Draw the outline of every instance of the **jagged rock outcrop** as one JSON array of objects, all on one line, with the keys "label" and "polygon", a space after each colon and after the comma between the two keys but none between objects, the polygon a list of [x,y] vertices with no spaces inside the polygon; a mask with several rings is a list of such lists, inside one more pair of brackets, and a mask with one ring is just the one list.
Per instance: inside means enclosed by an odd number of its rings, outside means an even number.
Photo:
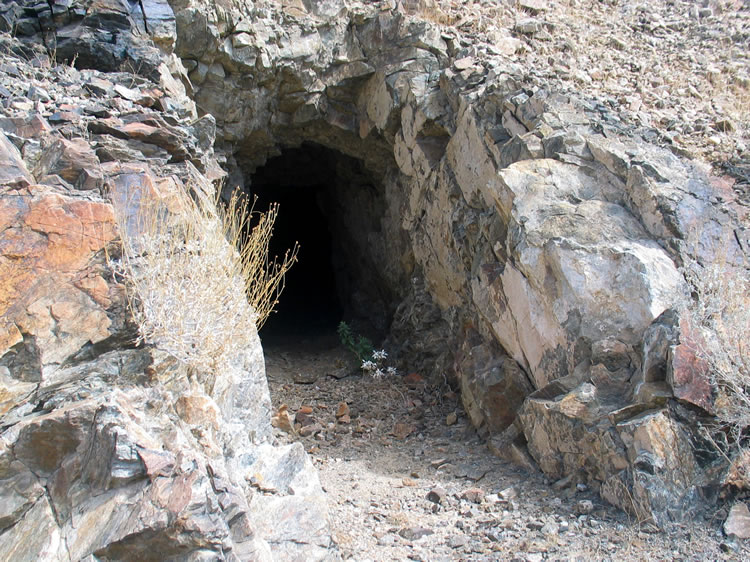
[{"label": "jagged rock outcrop", "polygon": [[[131,72],[114,72],[101,37],[112,27],[125,43],[147,53],[157,68],[169,59],[139,29],[134,15],[123,15],[123,3],[73,3],[68,12],[57,14],[49,29],[68,25],[71,54],[82,51],[80,41],[90,42],[91,50],[80,63],[113,71],[81,70],[51,61],[45,50],[32,41],[25,46],[6,35],[2,37],[0,151],[3,167],[0,200],[0,466],[0,557],[4,560],[209,560],[325,559],[333,556],[327,522],[327,505],[317,475],[301,445],[276,446],[272,444],[269,397],[260,342],[252,324],[246,327],[250,347],[216,372],[199,373],[152,346],[137,345],[122,278],[114,275],[106,258],[117,258],[119,230],[113,206],[126,215],[131,207],[192,189],[213,192],[211,180],[223,176],[212,149],[215,122],[209,115],[199,119],[180,82],[168,74],[145,72],[157,82]],[[29,10],[10,3],[21,33]]]},{"label": "jagged rock outcrop", "polygon": [[[513,52],[463,40],[458,33],[406,15],[398,6],[337,0],[286,2],[150,1],[126,15],[119,3],[72,2],[65,14],[40,15],[46,8],[8,9],[2,17],[24,35],[39,37],[31,17],[44,21],[45,41],[82,52],[104,30],[113,35],[112,68],[144,60],[144,71],[109,87],[98,74],[81,71],[87,90],[105,96],[78,118],[61,106],[57,117],[11,125],[21,156],[4,142],[5,177],[13,189],[31,190],[40,173],[58,190],[97,189],[117,174],[115,160],[147,161],[154,168],[198,169],[211,180],[228,173],[228,186],[252,190],[252,174],[266,159],[309,142],[360,160],[373,188],[357,192],[338,185],[338,205],[331,228],[357,259],[349,281],[359,296],[349,306],[365,314],[379,309],[390,324],[390,341],[402,358],[435,377],[450,376],[461,388],[465,406],[474,423],[488,434],[497,453],[524,459],[524,443],[539,466],[552,477],[573,476],[598,488],[612,503],[662,525],[689,513],[701,496],[710,496],[723,462],[696,432],[696,417],[710,415],[710,390],[680,346],[686,327],[672,314],[686,288],[678,268],[689,258],[708,263],[721,253],[731,266],[744,267],[748,238],[729,205],[720,205],[704,168],[625,134],[596,101],[527,86],[524,68],[513,60]],[[22,350],[59,370],[70,353],[34,347],[59,337],[46,326],[64,322],[64,314],[45,309],[14,337],[35,337]],[[97,167],[86,145],[67,137],[49,150],[36,137],[54,121],[65,131],[85,121]],[[109,341],[120,313],[94,316],[80,343]],[[19,113],[31,111],[50,94],[36,90],[7,106]],[[94,277],[78,300],[108,284]],[[161,34],[149,43],[151,12]],[[34,383],[15,369],[10,375],[20,385]],[[87,55],[76,61],[79,66],[99,64]],[[129,25],[107,27],[124,16]],[[18,392],[39,392],[32,386],[19,386]],[[212,157],[214,118],[217,159]],[[91,162],[79,170],[70,160]],[[144,83],[140,73],[159,83]]]},{"label": "jagged rock outcrop", "polygon": [[[218,145],[251,181],[253,169],[285,148],[314,142],[360,159],[381,189],[345,209],[355,228],[336,228],[355,245],[374,238],[360,226],[372,223],[371,209],[383,208],[376,240],[359,275],[361,286],[371,282],[370,270],[386,271],[392,317],[390,344],[421,352],[422,365],[455,376],[471,419],[494,436],[497,450],[516,457],[525,437],[532,455],[548,475],[559,477],[573,475],[603,489],[611,502],[661,524],[688,512],[709,481],[721,459],[699,452],[692,414],[676,412],[689,393],[671,374],[680,336],[659,348],[660,359],[647,340],[665,313],[678,305],[686,288],[678,269],[688,257],[708,264],[719,252],[741,268],[747,251],[747,235],[729,206],[719,206],[705,170],[666,151],[625,135],[597,102],[525,86],[524,69],[491,45],[465,43],[456,32],[438,28],[386,5],[366,6],[352,2],[240,3],[230,10],[187,0],[174,0],[178,34],[176,53],[186,63],[197,106],[217,117]],[[674,436],[658,449],[648,436],[666,432]],[[613,492],[615,480],[626,493]]]}]

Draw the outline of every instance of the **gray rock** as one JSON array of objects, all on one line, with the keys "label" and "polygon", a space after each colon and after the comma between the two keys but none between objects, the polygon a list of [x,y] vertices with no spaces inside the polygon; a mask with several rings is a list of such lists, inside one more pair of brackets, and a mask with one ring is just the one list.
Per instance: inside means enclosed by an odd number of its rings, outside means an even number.
[{"label": "gray rock", "polygon": [[403,538],[407,540],[418,540],[426,536],[431,535],[435,532],[430,529],[419,527],[407,527],[400,530],[398,534]]},{"label": "gray rock", "polygon": [[746,539],[750,538],[750,511],[745,503],[741,502],[735,502],[732,506],[726,519],[723,526],[724,533],[729,537],[734,537],[740,539]]},{"label": "gray rock", "polygon": [[427,499],[432,502],[437,504],[444,503],[447,496],[447,492],[441,488],[436,488],[432,490],[427,494]]},{"label": "gray rock", "polygon": [[[233,184],[251,186],[251,175],[275,156],[297,146],[312,163],[307,182],[330,160],[341,175],[328,192],[331,237],[336,240],[345,308],[367,319],[394,344],[394,357],[413,370],[455,383],[470,421],[488,435],[498,454],[530,464],[529,454],[551,479],[580,475],[616,505],[663,523],[689,512],[720,471],[712,460],[698,462],[690,420],[672,407],[672,395],[711,411],[702,378],[674,365],[669,329],[659,317],[678,304],[686,286],[676,266],[693,257],[706,264],[723,252],[732,268],[746,258],[733,210],[717,203],[710,181],[698,167],[642,140],[595,133],[607,129],[585,101],[543,90],[525,90],[523,69],[490,51],[461,50],[461,40],[447,37],[439,27],[367,4],[346,5],[340,0],[314,3],[291,18],[280,3],[254,8],[253,17],[198,0],[148,0],[128,10],[122,2],[103,1],[87,12],[79,2],[55,11],[47,3],[25,0],[3,11],[3,24],[40,46],[39,27],[55,32],[58,58],[112,73],[81,71],[83,114],[100,169],[87,149],[78,158],[58,157],[62,132],[50,145],[16,131],[0,138],[4,184],[22,187],[44,180],[46,202],[62,198],[69,222],[81,216],[70,209],[106,212],[95,192],[59,195],[75,186],[160,186],[178,177],[203,186],[226,175],[219,162],[236,162]],[[26,419],[25,384],[44,382],[51,393],[56,376],[101,381],[102,373],[69,370],[67,362],[86,364],[79,356],[125,340],[125,308],[97,270],[76,263],[69,273],[48,274],[33,268],[35,307],[18,302],[2,360],[14,382],[9,408],[20,421]],[[237,476],[255,462],[255,444],[270,436],[270,405],[257,345],[203,398],[216,404],[218,430],[199,439],[185,430],[186,447],[222,451],[229,475],[246,494],[285,493],[275,470],[272,487],[254,488]],[[308,522],[313,539],[266,527],[288,556],[323,555],[324,532],[296,512],[297,500],[286,500],[293,520]],[[98,485],[115,489],[151,485],[128,447],[117,452],[117,470],[97,475]],[[33,248],[50,249],[36,225],[2,245],[27,256]],[[528,42],[550,38],[536,2],[526,7],[536,15],[515,24]],[[36,112],[29,88],[8,85],[10,111]],[[115,236],[100,244],[64,246],[83,261],[94,259]],[[67,459],[86,435],[78,435],[51,452]],[[137,93],[158,87],[165,95],[143,107]],[[34,89],[33,96],[55,105],[60,89],[46,82],[47,98]],[[32,509],[46,530],[47,513],[38,500]],[[59,120],[67,135],[77,135],[74,121]],[[257,538],[247,552],[271,552]],[[195,398],[206,421],[214,409]],[[156,441],[167,439],[165,431],[146,428]],[[302,166],[290,165],[285,172],[290,182]],[[27,507],[24,499],[15,499],[12,514]],[[660,430],[673,437],[655,447]],[[97,386],[93,401],[109,396]],[[59,295],[43,288],[60,284]],[[213,142],[227,153],[213,154]],[[127,536],[123,526],[111,536]]]}]

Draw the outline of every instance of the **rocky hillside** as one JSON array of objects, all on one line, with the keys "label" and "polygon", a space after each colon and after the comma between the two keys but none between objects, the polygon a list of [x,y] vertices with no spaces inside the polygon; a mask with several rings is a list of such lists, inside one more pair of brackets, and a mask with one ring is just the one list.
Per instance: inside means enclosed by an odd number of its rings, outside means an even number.
[{"label": "rocky hillside", "polygon": [[[691,325],[677,312],[689,291],[680,267],[722,260],[728,275],[747,279],[748,235],[743,185],[747,155],[747,9],[730,1],[697,9],[687,3],[490,3],[363,3],[343,0],[274,2],[177,0],[36,2],[0,2],[1,54],[0,353],[2,436],[0,443],[0,551],[4,559],[310,559],[334,558],[323,491],[302,446],[273,444],[262,351],[253,325],[246,326],[250,344],[219,369],[192,369],[152,343],[141,344],[126,301],[127,281],[114,273],[120,238],[130,234],[114,216],[134,217],[142,205],[168,207],[175,197],[207,198],[222,186],[253,194],[253,176],[272,158],[286,158],[277,181],[287,183],[305,160],[312,175],[325,175],[324,214],[335,238],[336,284],[345,313],[379,326],[401,367],[454,385],[472,423],[499,457],[539,468],[551,479],[584,485],[640,520],[665,528],[715,501],[729,467],[712,428],[723,397],[691,339]],[[688,152],[725,164],[734,177],[718,177],[706,161],[687,159]],[[585,21],[592,31],[577,41]]]},{"label": "rocky hillside", "polygon": [[158,62],[147,73],[122,72],[108,66],[103,40],[94,37],[88,63],[112,72],[82,69],[53,60],[41,41],[20,42],[5,35],[1,47],[0,94],[3,99],[0,140],[2,166],[0,292],[1,327],[0,408],[3,435],[0,444],[0,556],[3,560],[216,559],[238,560],[325,559],[330,545],[326,523],[327,505],[316,475],[300,444],[278,447],[270,445],[270,404],[260,343],[253,325],[247,325],[248,348],[220,372],[197,374],[157,348],[138,346],[121,278],[114,277],[107,259],[118,256],[116,209],[132,214],[140,203],[158,204],[176,191],[214,189],[211,181],[223,175],[212,150],[216,122],[210,115],[199,118],[182,85],[169,71],[170,59],[146,39],[130,35],[139,19],[104,8],[83,20],[104,33],[121,27],[146,60]]}]

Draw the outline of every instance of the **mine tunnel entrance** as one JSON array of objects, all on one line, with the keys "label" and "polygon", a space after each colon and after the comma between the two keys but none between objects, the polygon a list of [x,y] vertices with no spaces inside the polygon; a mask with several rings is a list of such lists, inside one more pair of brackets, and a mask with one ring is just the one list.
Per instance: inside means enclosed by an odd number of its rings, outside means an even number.
[{"label": "mine tunnel entrance", "polygon": [[255,210],[264,211],[274,202],[280,206],[271,242],[270,254],[281,256],[298,241],[300,245],[298,261],[286,275],[285,287],[275,311],[269,318],[260,333],[264,346],[282,345],[305,340],[336,342],[335,330],[339,322],[345,320],[377,339],[382,337],[390,322],[383,292],[367,271],[374,266],[368,248],[373,232],[379,228],[378,213],[382,214],[382,191],[360,161],[316,144],[304,144],[299,147],[284,149],[279,156],[268,159],[264,165],[246,173],[246,191],[257,199]]}]

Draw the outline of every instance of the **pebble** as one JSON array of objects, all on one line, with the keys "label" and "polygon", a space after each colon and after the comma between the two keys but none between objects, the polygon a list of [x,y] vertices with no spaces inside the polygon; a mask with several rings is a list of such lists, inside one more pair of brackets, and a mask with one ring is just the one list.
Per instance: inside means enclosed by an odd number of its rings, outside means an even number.
[{"label": "pebble", "polygon": [[466,546],[469,542],[468,538],[464,535],[454,535],[449,537],[447,543],[448,546],[454,549],[460,548]]},{"label": "pebble", "polygon": [[396,544],[397,540],[395,536],[391,534],[387,534],[380,537],[377,541],[378,546],[393,546]]},{"label": "pebble", "polygon": [[350,409],[347,403],[345,402],[340,402],[337,407],[336,414],[335,413],[336,418],[340,418],[344,416],[348,416],[350,413]]},{"label": "pebble", "polygon": [[435,532],[431,529],[420,527],[407,527],[401,529],[398,534],[403,538],[410,540],[418,540],[426,536],[431,535]]},{"label": "pebble", "polygon": [[471,488],[461,492],[460,498],[476,504],[481,504],[485,497],[484,491],[479,488]]},{"label": "pebble", "polygon": [[444,489],[440,488],[435,488],[429,491],[426,498],[433,503],[439,504],[444,502],[447,495],[447,493]]},{"label": "pebble", "polygon": [[298,384],[303,384],[307,385],[310,384],[314,384],[319,378],[317,374],[310,372],[297,372],[293,377],[293,381]]},{"label": "pebble", "polygon": [[445,422],[447,426],[451,426],[456,424],[457,422],[457,414],[454,412],[452,412],[447,415]]}]

